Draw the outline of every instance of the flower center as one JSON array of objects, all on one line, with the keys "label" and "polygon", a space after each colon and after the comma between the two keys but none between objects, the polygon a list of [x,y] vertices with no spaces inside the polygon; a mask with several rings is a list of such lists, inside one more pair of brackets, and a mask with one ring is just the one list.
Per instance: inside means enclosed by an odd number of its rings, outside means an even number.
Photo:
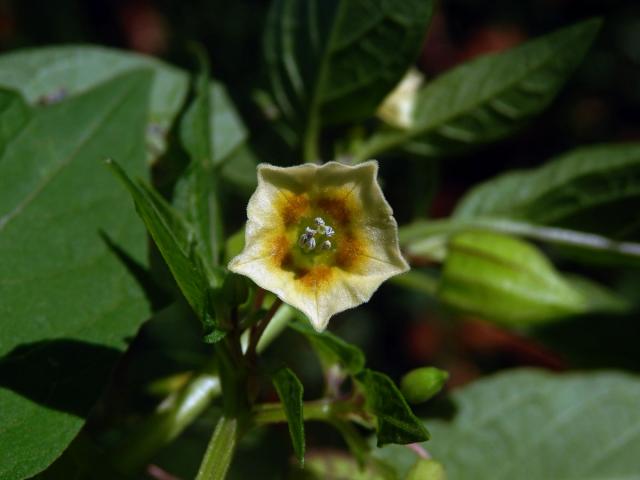
[{"label": "flower center", "polygon": [[322,217],[316,217],[313,222],[312,226],[306,226],[304,231],[300,236],[298,240],[298,245],[305,253],[309,253],[317,250],[318,249],[325,251],[331,250],[333,247],[332,243],[330,239],[335,235],[335,230],[329,225],[325,221]]}]

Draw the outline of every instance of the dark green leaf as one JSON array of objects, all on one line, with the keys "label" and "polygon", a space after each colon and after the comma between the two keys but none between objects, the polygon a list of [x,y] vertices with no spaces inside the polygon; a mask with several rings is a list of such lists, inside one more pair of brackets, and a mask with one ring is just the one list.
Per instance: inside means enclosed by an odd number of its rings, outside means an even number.
[{"label": "dark green leaf", "polygon": [[363,119],[372,115],[385,96],[400,80],[418,55],[434,5],[431,0],[406,0],[402,2],[392,2],[381,0],[275,0],[268,19],[265,38],[265,52],[272,92],[281,113],[295,124],[305,127],[321,118],[323,123],[343,122]]},{"label": "dark green leaf", "polygon": [[288,423],[291,438],[295,454],[299,462],[304,464],[305,444],[304,424],[303,411],[303,387],[300,381],[290,369],[286,368],[281,368],[272,376],[272,380],[283,406]]},{"label": "dark green leaf", "polygon": [[419,419],[414,415],[404,398],[392,380],[384,374],[368,369],[364,369],[355,378],[365,395],[366,401],[366,409],[377,418],[377,445],[380,446],[390,443],[405,444],[424,441],[430,439],[430,434]]},{"label": "dark green leaf", "polygon": [[[597,373],[561,375],[531,370],[520,370],[507,372],[479,381],[456,392],[452,397],[456,413],[451,422],[431,420],[430,425],[435,441],[429,444],[429,452],[445,466],[448,480],[510,480],[514,479],[543,480],[555,479],[572,480],[598,479],[603,480],[638,479],[640,470],[640,457],[638,453],[638,438],[640,430],[640,411],[637,407],[640,390],[639,377],[620,373]],[[407,458],[416,457],[411,453],[393,446],[385,448],[384,460],[405,463]]]},{"label": "dark green leaf", "polygon": [[363,352],[357,347],[344,341],[335,335],[327,331],[320,333],[316,331],[306,323],[298,322],[292,322],[290,327],[302,334],[307,338],[319,356],[325,367],[329,367],[335,364],[339,364],[348,372],[353,375],[358,373],[364,368],[365,362],[365,358]]},{"label": "dark green leaf", "polygon": [[202,258],[198,253],[192,228],[180,216],[157,192],[143,182],[133,183],[116,162],[110,160],[108,164],[129,192],[135,204],[137,210],[173,275],[185,298],[202,321],[206,329],[211,330],[207,335],[208,341],[213,343],[221,339],[224,335],[213,313],[212,289],[218,286],[217,282],[212,273],[208,271]]},{"label": "dark green leaf", "polygon": [[17,134],[24,126],[31,116],[31,112],[29,107],[21,96],[11,90],[0,89],[0,146],[3,150],[11,140],[13,136]]},{"label": "dark green leaf", "polygon": [[526,220],[535,223],[554,225],[608,234],[619,238],[621,234],[637,232],[637,212],[640,208],[640,143],[589,146],[578,149],[561,156],[536,169],[508,173],[486,182],[475,188],[461,201],[455,212],[456,218],[470,218],[487,216]]},{"label": "dark green leaf", "polygon": [[[166,136],[187,95],[189,80],[186,72],[147,56],[95,46],[73,46],[69,45],[23,50],[4,55],[0,59],[0,85],[20,91],[29,104],[54,103],[63,98],[77,95],[103,82],[128,71],[141,68],[148,68],[154,71],[148,111],[147,144],[149,158],[154,159],[164,152],[166,145]],[[255,164],[252,154],[247,149],[246,144],[248,133],[231,102],[224,86],[213,81],[210,85],[210,100],[213,105],[210,122],[212,142],[215,146],[214,160],[223,164],[223,177],[234,184],[241,179],[240,187],[251,190],[236,163],[246,166]],[[239,156],[240,151],[246,152],[244,157]]]},{"label": "dark green leaf", "polygon": [[84,419],[104,387],[113,364],[150,311],[143,291],[130,271],[146,263],[145,232],[120,190],[99,161],[106,155],[116,155],[135,175],[145,175],[144,133],[151,73],[138,71],[128,73],[66,101],[35,110],[20,124],[14,123],[16,99],[9,101],[14,107],[0,111],[0,125],[5,125],[6,114],[16,131],[9,137],[1,137],[0,180],[0,356],[4,356],[0,371],[0,478],[17,479],[31,476],[48,466],[71,441],[83,425]]},{"label": "dark green leaf", "polygon": [[584,312],[588,310],[588,301],[556,272],[544,255],[533,246],[514,237],[486,231],[470,231],[454,236],[450,241],[437,296],[445,303],[457,309],[492,320],[514,325],[529,325]]},{"label": "dark green leaf", "polygon": [[503,53],[488,55],[464,64],[441,76],[421,89],[417,97],[414,112],[413,125],[406,130],[386,129],[373,136],[357,155],[362,159],[370,158],[385,150],[402,147],[416,154],[428,156],[449,154],[507,136],[522,126],[529,119],[543,110],[551,101],[581,60],[594,38],[601,24],[600,20],[588,20],[537,39]]}]

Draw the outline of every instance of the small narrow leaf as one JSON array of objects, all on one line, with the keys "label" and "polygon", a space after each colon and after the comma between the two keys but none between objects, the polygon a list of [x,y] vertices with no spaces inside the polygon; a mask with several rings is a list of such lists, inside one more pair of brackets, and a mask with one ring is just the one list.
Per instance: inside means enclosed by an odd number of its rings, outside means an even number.
[{"label": "small narrow leaf", "polygon": [[154,190],[143,182],[133,183],[119,165],[111,160],[107,160],[108,164],[132,196],[137,211],[145,224],[173,275],[185,298],[202,321],[206,329],[211,330],[206,337],[212,342],[220,340],[224,335],[220,330],[212,311],[212,288],[215,284],[215,279],[209,276],[205,268],[203,259],[198,255],[193,234],[191,228],[169,204]]},{"label": "small narrow leaf", "polygon": [[486,231],[470,231],[454,236],[450,241],[437,296],[445,303],[457,309],[492,320],[514,325],[524,325],[542,322],[584,312],[588,309],[587,300],[555,271],[551,263],[533,246],[514,237]]},{"label": "small narrow leaf", "polygon": [[407,129],[385,129],[374,135],[357,154],[360,159],[365,160],[380,152],[391,149],[404,148],[416,154],[427,156],[441,156],[496,140],[511,134],[548,105],[582,59],[600,27],[600,20],[588,20],[534,40],[503,53],[488,55],[459,66],[428,84],[419,91],[416,101],[412,126]]},{"label": "small narrow leaf", "polygon": [[364,368],[365,362],[365,357],[362,351],[357,347],[346,342],[328,331],[318,332],[306,323],[298,322],[293,322],[289,326],[306,337],[318,355],[325,368],[338,364],[344,368],[347,372],[353,375],[359,373]]},{"label": "small narrow leaf", "polygon": [[223,226],[217,192],[217,172],[214,172],[214,147],[213,140],[215,135],[211,134],[212,124],[210,111],[211,107],[209,81],[209,69],[204,52],[198,52],[202,71],[197,77],[195,83],[195,96],[180,125],[180,136],[183,146],[191,160],[188,167],[178,182],[176,189],[177,204],[181,207],[186,218],[194,227],[197,243],[205,261],[205,265],[218,265],[224,238]]},{"label": "small narrow leaf", "polygon": [[305,444],[304,424],[303,411],[303,387],[301,383],[294,373],[289,368],[281,368],[272,376],[272,380],[283,406],[288,423],[289,429],[294,451],[300,464],[304,464]]},{"label": "small narrow leaf", "polygon": [[354,377],[363,391],[366,399],[366,409],[377,418],[377,443],[379,447],[389,443],[404,444],[425,441],[430,438],[429,432],[419,419],[414,415],[401,393],[390,378],[383,374],[369,369],[365,369]]}]

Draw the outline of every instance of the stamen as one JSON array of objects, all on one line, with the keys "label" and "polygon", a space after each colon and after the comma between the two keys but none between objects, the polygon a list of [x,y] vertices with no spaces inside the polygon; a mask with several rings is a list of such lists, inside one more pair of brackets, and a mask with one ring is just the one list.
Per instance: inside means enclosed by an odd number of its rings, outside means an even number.
[{"label": "stamen", "polygon": [[[332,243],[327,239],[334,236],[335,230],[330,226],[326,224],[325,220],[321,217],[317,217],[313,219],[316,229],[306,225],[304,233],[301,234],[298,241],[298,245],[306,252],[314,251],[319,241],[321,250],[328,250],[332,248]],[[320,236],[317,240],[316,236]]]},{"label": "stamen", "polygon": [[298,242],[299,246],[306,251],[310,251],[315,249],[316,245],[316,241],[313,233],[306,232],[301,235]]}]

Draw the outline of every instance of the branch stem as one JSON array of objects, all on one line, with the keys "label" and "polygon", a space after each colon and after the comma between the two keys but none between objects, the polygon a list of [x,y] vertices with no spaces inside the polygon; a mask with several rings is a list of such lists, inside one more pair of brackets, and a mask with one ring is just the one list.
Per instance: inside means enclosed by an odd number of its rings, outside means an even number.
[{"label": "branch stem", "polygon": [[197,474],[196,480],[224,480],[233,457],[237,442],[238,432],[238,419],[222,416],[219,420],[215,430],[211,438]]}]

